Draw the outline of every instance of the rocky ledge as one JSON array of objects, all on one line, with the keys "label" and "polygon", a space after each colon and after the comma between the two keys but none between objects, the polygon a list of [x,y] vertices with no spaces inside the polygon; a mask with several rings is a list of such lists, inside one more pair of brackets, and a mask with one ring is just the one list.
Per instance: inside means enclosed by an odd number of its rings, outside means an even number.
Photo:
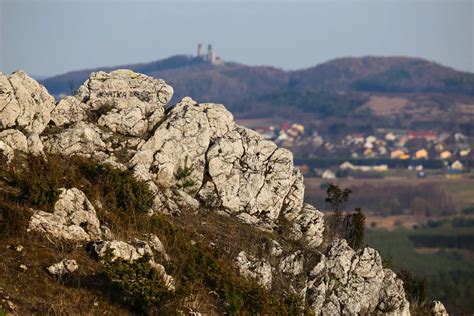
[{"label": "rocky ledge", "polygon": [[[287,281],[288,290],[298,295],[315,314],[369,314],[410,315],[409,307],[401,281],[392,270],[382,268],[382,261],[377,251],[368,247],[357,250],[352,250],[344,239],[324,242],[325,216],[312,205],[304,203],[303,177],[293,164],[293,157],[290,151],[280,148],[257,133],[235,123],[232,114],[221,104],[199,103],[187,97],[171,107],[166,108],[174,89],[163,81],[127,70],[93,73],[74,95],[65,97],[56,103],[43,86],[20,71],[10,75],[0,74],[0,151],[9,163],[17,151],[41,155],[48,153],[92,158],[101,163],[108,163],[119,169],[132,171],[135,177],[146,182],[155,196],[153,206],[149,211],[151,217],[156,211],[183,217],[198,209],[213,210],[263,230],[277,232],[282,239],[298,242],[305,248],[288,251],[282,248],[277,240],[273,239],[265,257],[240,251],[235,258],[235,267],[243,277],[255,279],[263,288],[272,289],[274,275],[283,276]],[[163,278],[168,290],[174,290],[174,280],[153,257],[156,253],[165,261],[167,256],[159,239],[155,236],[148,236],[142,240],[121,241],[113,239],[111,231],[99,222],[94,207],[80,189],[63,189],[52,211],[35,211],[28,228],[50,238],[92,243],[91,251],[99,258],[110,252],[116,258],[135,260],[145,255],[151,255],[150,261]],[[62,261],[50,269],[60,275],[69,273],[72,261]],[[437,311],[443,310],[436,304]]]}]

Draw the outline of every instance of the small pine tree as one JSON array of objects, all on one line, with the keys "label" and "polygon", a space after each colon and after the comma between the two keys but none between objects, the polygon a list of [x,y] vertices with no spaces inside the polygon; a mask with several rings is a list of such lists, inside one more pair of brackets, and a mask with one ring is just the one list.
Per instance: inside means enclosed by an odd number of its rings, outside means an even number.
[{"label": "small pine tree", "polygon": [[345,225],[343,225],[345,230],[344,235],[345,238],[353,249],[358,249],[364,246],[365,228],[365,216],[363,213],[361,208],[356,208],[355,213],[347,215],[345,219]]},{"label": "small pine tree", "polygon": [[177,171],[176,171],[174,175],[176,180],[177,180],[177,185],[176,183],[177,188],[188,191],[190,193],[194,193],[194,187],[197,183],[191,178],[193,171],[194,173],[194,166],[192,166],[188,167],[188,157],[185,158],[184,166],[179,166]]},{"label": "small pine tree", "polygon": [[324,201],[330,205],[334,213],[333,218],[330,225],[330,229],[334,237],[340,237],[342,232],[341,226],[342,228],[344,218],[343,214],[342,209],[343,204],[347,202],[352,191],[347,188],[342,190],[336,185],[331,184],[327,189],[327,197]]}]

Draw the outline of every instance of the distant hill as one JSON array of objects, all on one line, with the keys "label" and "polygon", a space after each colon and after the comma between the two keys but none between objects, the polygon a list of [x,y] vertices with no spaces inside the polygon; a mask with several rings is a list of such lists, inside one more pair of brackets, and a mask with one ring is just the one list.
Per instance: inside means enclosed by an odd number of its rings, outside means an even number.
[{"label": "distant hill", "polygon": [[[53,95],[70,94],[84,82],[91,72],[99,70],[109,71],[114,69],[127,68],[157,78],[163,78],[174,87],[175,93],[174,102],[184,96],[190,96],[201,102],[220,102],[225,104],[239,117],[263,117],[278,116],[296,120],[329,118],[340,119],[346,117],[366,119],[367,115],[377,115],[377,113],[390,113],[390,124],[413,124],[420,121],[437,124],[441,121],[452,125],[453,116],[446,117],[441,114],[445,111],[459,114],[460,120],[469,123],[474,117],[474,74],[460,71],[418,58],[400,57],[352,57],[335,59],[307,69],[289,71],[267,66],[248,66],[236,63],[226,63],[221,66],[212,65],[196,57],[180,55],[149,63],[123,65],[75,71],[52,77],[41,81]],[[380,103],[388,97],[400,100],[407,107],[399,107],[394,111],[379,110],[394,102]],[[381,95],[385,98],[370,99]]]}]

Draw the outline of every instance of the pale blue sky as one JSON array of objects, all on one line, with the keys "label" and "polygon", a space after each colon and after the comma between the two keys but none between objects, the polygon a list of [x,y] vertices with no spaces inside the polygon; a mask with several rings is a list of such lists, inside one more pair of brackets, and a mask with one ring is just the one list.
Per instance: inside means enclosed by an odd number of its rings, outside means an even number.
[{"label": "pale blue sky", "polygon": [[255,65],[270,65],[287,69],[305,68],[337,57],[373,55],[398,55],[422,57],[461,70],[474,72],[474,0],[412,1],[405,0],[325,1],[287,1],[277,0],[237,1],[182,0],[162,1],[63,0],[0,0],[0,71],[8,73],[16,69],[23,69],[34,75],[51,75],[77,69],[157,60],[176,54],[194,54],[198,42],[213,44],[219,56],[226,60]]}]

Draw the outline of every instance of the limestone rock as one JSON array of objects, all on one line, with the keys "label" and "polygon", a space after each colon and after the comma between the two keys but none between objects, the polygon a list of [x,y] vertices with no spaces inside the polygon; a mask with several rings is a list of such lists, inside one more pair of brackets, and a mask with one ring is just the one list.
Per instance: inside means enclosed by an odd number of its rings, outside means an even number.
[{"label": "limestone rock", "polygon": [[304,271],[304,267],[305,259],[303,255],[300,251],[298,251],[284,258],[280,263],[279,268],[282,272],[290,275],[295,276],[302,274]]},{"label": "limestone rock", "polygon": [[100,224],[93,206],[89,201],[83,192],[75,188],[70,189],[60,189],[61,193],[58,200],[54,206],[54,211],[50,213],[42,211],[36,211],[31,218],[27,229],[45,234],[49,237],[74,241],[85,241],[102,239],[103,235]]},{"label": "limestone rock", "polygon": [[169,260],[169,256],[168,256],[162,243],[160,239],[154,234],[145,234],[144,237],[150,247],[155,253],[163,255],[163,258],[164,256],[165,260]]},{"label": "limestone rock", "polygon": [[348,246],[346,240],[337,240],[332,244],[327,256],[321,256],[321,260],[310,273],[310,278],[307,284],[307,302],[316,314],[321,313],[326,315],[339,314],[370,314],[379,312],[386,313],[397,313],[406,315],[408,308],[402,283],[391,270],[383,269],[380,255],[373,249],[367,247],[356,252]]},{"label": "limestone rock", "polygon": [[5,143],[4,142],[0,140],[0,159],[2,162],[2,164],[4,159],[6,163],[10,163],[14,157],[15,153],[13,149]]},{"label": "limestone rock", "polygon": [[381,287],[378,309],[382,312],[387,313],[397,311],[404,303],[406,299],[405,298],[403,284],[402,280],[398,278],[396,274],[392,270],[388,269],[384,269],[384,278],[382,288]]},{"label": "limestone rock", "polygon": [[284,201],[296,179],[294,171],[292,155],[288,150],[279,148],[273,143],[265,139],[259,134],[243,127],[238,127],[217,140],[208,150],[207,155],[209,175],[216,194],[225,210],[231,214],[245,213],[246,217],[254,218],[247,221],[272,227],[274,225],[283,207]]},{"label": "limestone rock", "polygon": [[69,259],[63,259],[63,260],[48,267],[47,269],[50,274],[58,276],[63,276],[69,273],[71,273],[77,270],[78,269],[78,265],[76,261],[77,260]]},{"label": "limestone rock", "polygon": [[196,184],[188,189],[197,190],[202,185],[206,163],[205,155],[210,143],[233,127],[232,115],[221,105],[214,105],[198,104],[190,98],[185,98],[173,107],[168,115],[155,131],[153,136],[142,146],[132,160],[135,169],[142,168],[147,171],[151,171],[157,182],[166,187],[174,186],[178,181],[175,176],[179,168],[188,168],[193,169],[188,179]]},{"label": "limestone rock", "polygon": [[449,316],[448,312],[447,311],[442,302],[438,301],[432,301],[430,307],[431,315],[436,316]]},{"label": "limestone rock", "polygon": [[28,151],[28,145],[26,136],[21,132],[15,129],[8,129],[0,132],[0,156],[2,153],[6,160],[7,163],[11,162],[15,155],[15,150],[26,152]]},{"label": "limestone rock", "polygon": [[139,240],[135,240],[131,243],[127,243],[123,241],[114,240],[112,241],[102,241],[94,242],[91,246],[91,251],[97,258],[102,259],[110,252],[112,256],[111,261],[118,259],[123,259],[129,261],[135,260],[140,258],[147,254],[153,257],[153,252],[149,245],[144,241]]},{"label": "limestone rock", "polygon": [[304,206],[299,214],[294,217],[292,221],[291,236],[293,239],[298,240],[303,239],[309,247],[316,248],[322,243],[324,230],[325,229],[324,220],[324,214],[309,204],[304,204]]},{"label": "limestone rock", "polygon": [[254,279],[258,283],[265,288],[270,289],[272,285],[272,268],[270,264],[265,260],[260,260],[256,259],[251,256],[247,255],[243,250],[238,255],[236,259],[236,265],[240,272],[242,276]]},{"label": "limestone rock", "polygon": [[163,265],[154,262],[150,262],[152,268],[156,270],[162,278],[163,283],[166,288],[170,291],[175,291],[175,279],[167,273]]},{"label": "limestone rock", "polygon": [[276,240],[272,240],[271,242],[270,249],[270,255],[276,257],[280,256],[283,252],[283,250],[280,244]]},{"label": "limestone rock", "polygon": [[51,113],[51,121],[58,127],[60,127],[87,120],[88,114],[88,106],[85,104],[80,102],[76,97],[71,96],[67,96],[60,100],[55,107]]},{"label": "limestone rock", "polygon": [[21,132],[19,130],[13,129],[8,129],[0,132],[0,141],[1,141],[14,150],[19,150],[25,152],[29,151],[28,150],[28,144],[26,136]]},{"label": "limestone rock", "polygon": [[43,141],[46,151],[55,154],[61,154],[69,156],[74,155],[81,155],[87,157],[92,157],[101,158],[100,154],[101,152],[103,156],[107,150],[107,144],[102,140],[110,136],[106,134],[93,124],[84,122],[78,122],[69,128],[62,131],[60,133],[47,136]]},{"label": "limestone rock", "polygon": [[[75,97],[82,103],[86,104],[90,110],[96,111],[101,115],[98,119],[98,124],[110,128],[113,132],[117,132],[124,135],[137,136],[143,136],[146,132],[151,131],[154,127],[164,116],[164,107],[172,97],[173,93],[173,89],[162,80],[153,78],[128,70],[117,70],[107,73],[102,71],[93,73],[83,85],[78,88]],[[81,116],[80,106],[75,108],[77,113]]]},{"label": "limestone rock", "polygon": [[25,134],[34,133],[40,134],[44,130],[50,119],[50,114],[54,106],[54,98],[49,94],[45,88],[22,71],[16,71],[10,75],[0,74],[0,130],[12,128],[22,130]]}]

